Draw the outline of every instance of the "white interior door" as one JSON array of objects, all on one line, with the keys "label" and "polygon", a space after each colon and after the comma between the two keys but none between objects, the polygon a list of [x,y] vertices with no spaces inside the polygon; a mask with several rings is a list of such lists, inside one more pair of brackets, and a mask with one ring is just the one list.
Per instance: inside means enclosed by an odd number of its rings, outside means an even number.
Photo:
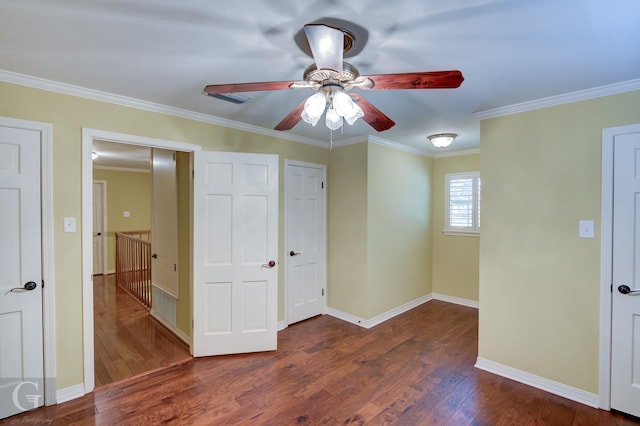
[{"label": "white interior door", "polygon": [[288,161],[285,166],[286,225],[286,283],[287,323],[291,324],[326,312],[326,296],[325,292],[326,270],[325,226],[326,222],[325,195],[325,166],[313,164]]},{"label": "white interior door", "polygon": [[614,141],[614,177],[613,275],[612,330],[611,408],[640,417],[640,219],[640,164],[640,132],[617,135]]},{"label": "white interior door", "polygon": [[105,212],[106,208],[106,181],[93,181],[93,197],[92,201],[93,205],[93,275],[105,274],[107,268],[106,263],[106,250],[105,246],[106,238],[106,216]]},{"label": "white interior door", "polygon": [[277,312],[278,192],[278,155],[211,152],[194,152],[194,238],[193,339],[192,350],[194,356],[200,356],[273,350],[277,349]]},{"label": "white interior door", "polygon": [[42,297],[41,234],[40,171],[40,133],[36,131],[0,127],[0,419],[44,404],[44,398]]},{"label": "white interior door", "polygon": [[152,148],[152,228],[151,236],[152,252],[152,285],[177,299],[178,295],[178,223],[176,163],[174,151]]}]

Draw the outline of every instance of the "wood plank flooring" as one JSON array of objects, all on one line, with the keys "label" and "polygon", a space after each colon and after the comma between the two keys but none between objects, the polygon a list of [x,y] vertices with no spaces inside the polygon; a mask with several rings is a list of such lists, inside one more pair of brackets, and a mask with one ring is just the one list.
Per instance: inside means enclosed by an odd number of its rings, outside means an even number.
[{"label": "wood plank flooring", "polygon": [[130,380],[106,386],[90,395],[56,406],[42,408],[12,418],[7,422],[70,425],[154,425],[158,424],[187,425],[292,425],[296,424],[331,425],[341,424],[455,425],[640,425],[640,421],[615,413],[594,409],[472,367],[477,356],[477,310],[438,301],[431,301],[369,330],[326,316],[320,316],[291,326],[279,333],[277,351],[271,352],[195,359]]},{"label": "wood plank flooring", "polygon": [[151,317],[148,311],[139,303],[115,284],[115,275],[95,275],[94,280],[94,338],[95,386],[99,387],[190,358],[188,346]]}]

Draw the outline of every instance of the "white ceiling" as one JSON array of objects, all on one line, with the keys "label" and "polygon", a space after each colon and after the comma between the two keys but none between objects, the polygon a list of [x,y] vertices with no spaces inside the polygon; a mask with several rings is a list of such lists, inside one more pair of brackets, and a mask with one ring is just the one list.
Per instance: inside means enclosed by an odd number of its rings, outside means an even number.
[{"label": "white ceiling", "polygon": [[[361,120],[334,134],[334,140],[370,135],[417,150],[431,150],[425,138],[431,133],[454,132],[460,135],[450,150],[479,147],[479,123],[473,113],[640,78],[640,2],[636,0],[354,0],[350,2],[339,0],[239,0],[224,2],[197,0],[5,0],[0,3],[0,69],[116,94],[270,129],[312,92],[303,90],[246,93],[252,102],[236,105],[202,95],[202,88],[208,84],[299,80],[312,59],[300,49],[293,38],[305,24],[326,17],[345,20],[363,28],[366,36],[356,39],[358,54],[347,60],[357,67],[362,75],[459,69],[466,78],[459,89],[359,91],[363,96],[398,123],[394,128],[378,134]],[[302,121],[287,133],[320,141],[328,141],[330,132],[322,123],[314,128]]]}]

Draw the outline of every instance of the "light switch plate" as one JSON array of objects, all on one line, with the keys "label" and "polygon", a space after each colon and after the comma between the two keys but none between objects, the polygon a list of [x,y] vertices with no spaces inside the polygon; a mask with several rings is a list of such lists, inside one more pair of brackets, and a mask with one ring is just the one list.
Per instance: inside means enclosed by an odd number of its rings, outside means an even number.
[{"label": "light switch plate", "polygon": [[63,220],[64,232],[67,233],[72,233],[76,232],[76,218],[74,217],[65,217]]},{"label": "light switch plate", "polygon": [[579,220],[579,237],[582,238],[594,238],[595,236],[594,225],[594,221],[592,220]]},{"label": "light switch plate", "polygon": [[131,212],[129,211],[123,211],[123,217],[127,217],[127,218],[131,216]]}]

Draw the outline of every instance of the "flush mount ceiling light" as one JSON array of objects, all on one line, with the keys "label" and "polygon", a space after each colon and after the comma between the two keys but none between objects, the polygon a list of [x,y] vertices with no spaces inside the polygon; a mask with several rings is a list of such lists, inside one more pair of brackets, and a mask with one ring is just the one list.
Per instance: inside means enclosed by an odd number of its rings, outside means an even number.
[{"label": "flush mount ceiling light", "polygon": [[448,147],[454,140],[457,136],[457,134],[451,133],[442,133],[438,134],[430,135],[427,138],[435,147],[440,148]]}]

